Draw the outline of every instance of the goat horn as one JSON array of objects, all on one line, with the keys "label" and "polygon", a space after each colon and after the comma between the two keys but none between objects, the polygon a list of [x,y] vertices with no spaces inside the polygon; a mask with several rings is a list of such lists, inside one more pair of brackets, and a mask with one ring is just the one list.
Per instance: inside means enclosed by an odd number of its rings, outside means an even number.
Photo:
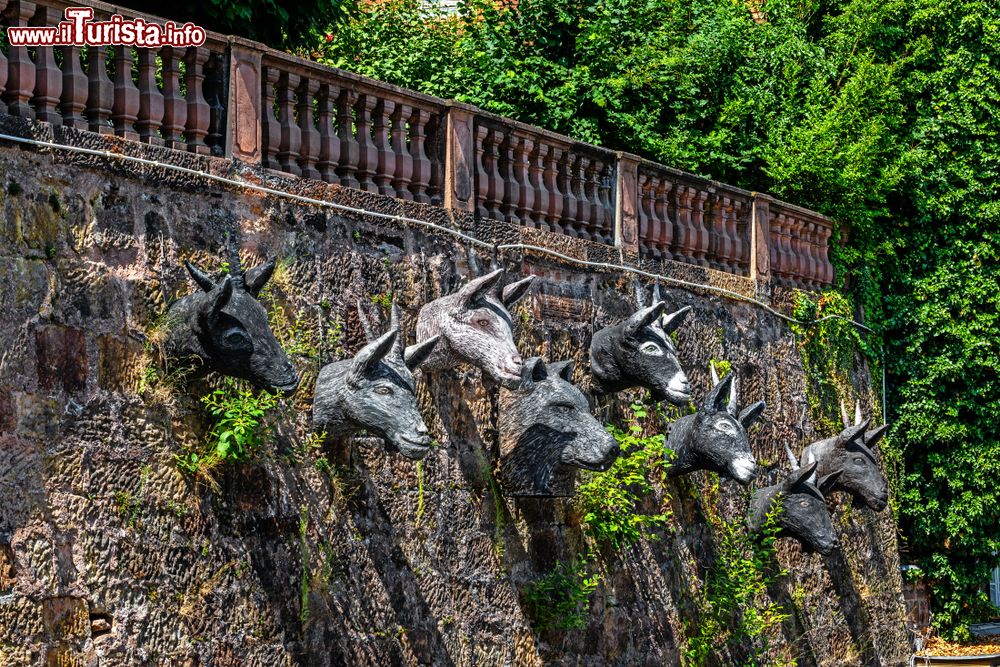
[{"label": "goat horn", "polygon": [[799,463],[792,450],[787,443],[784,446],[786,454],[788,458],[793,470],[799,467]]},{"label": "goat horn", "polygon": [[718,385],[720,381],[718,374],[715,367],[714,361],[710,361],[709,364],[712,382],[712,386]]},{"label": "goat horn", "polygon": [[845,428],[851,426],[850,420],[847,412],[845,404],[843,398],[840,401],[840,408],[842,420],[843,425]]},{"label": "goat horn", "polygon": [[370,322],[369,322],[365,313],[364,312],[361,299],[357,299],[357,311],[360,322],[366,337],[366,341],[370,343],[373,339],[373,335]]},{"label": "goat horn", "polygon": [[235,287],[244,287],[243,273],[240,256],[235,237],[235,235],[227,235],[227,244],[230,263],[229,272],[233,279]]},{"label": "goat horn", "polygon": [[727,408],[727,411],[732,415],[736,416],[738,413],[737,379],[735,375],[730,386],[729,397]]},{"label": "goat horn", "polygon": [[855,401],[855,410],[854,425],[859,425],[862,420],[862,413],[859,399]]},{"label": "goat horn", "polygon": [[640,282],[637,279],[633,281],[634,292],[638,307],[640,308],[644,307],[645,300]]}]

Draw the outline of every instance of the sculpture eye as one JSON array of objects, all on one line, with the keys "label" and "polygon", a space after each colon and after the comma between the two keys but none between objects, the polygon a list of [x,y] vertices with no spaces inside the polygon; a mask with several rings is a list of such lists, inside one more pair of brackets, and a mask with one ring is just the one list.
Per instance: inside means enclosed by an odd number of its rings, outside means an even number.
[{"label": "sculpture eye", "polygon": [[733,425],[727,421],[721,421],[716,424],[715,429],[729,433],[733,433],[734,429]]},{"label": "sculpture eye", "polygon": [[391,388],[387,386],[382,385],[375,388],[375,393],[381,395],[391,395],[393,392]]},{"label": "sculpture eye", "polygon": [[809,501],[807,500],[803,500],[799,502],[800,506],[804,508],[809,506]]},{"label": "sculpture eye", "polygon": [[646,355],[655,356],[663,356],[664,353],[661,347],[655,343],[651,341],[647,341],[640,345],[640,351]]},{"label": "sculpture eye", "polygon": [[489,327],[491,323],[489,319],[485,318],[476,318],[474,321],[474,325],[482,329],[485,329]]},{"label": "sculpture eye", "polygon": [[854,457],[854,463],[859,466],[864,464],[863,458],[859,457]]},{"label": "sculpture eye", "polygon": [[233,349],[250,348],[250,341],[248,336],[243,330],[233,327],[224,332],[222,339],[226,347]]},{"label": "sculpture eye", "polygon": [[571,413],[575,410],[574,406],[567,404],[556,404],[552,407],[561,414],[567,414]]}]

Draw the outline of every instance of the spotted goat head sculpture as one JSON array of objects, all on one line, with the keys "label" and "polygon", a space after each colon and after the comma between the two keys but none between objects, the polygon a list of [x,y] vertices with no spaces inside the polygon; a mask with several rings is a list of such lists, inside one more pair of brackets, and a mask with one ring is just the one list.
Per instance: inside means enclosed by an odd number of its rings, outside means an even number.
[{"label": "spotted goat head sculpture", "polygon": [[758,490],[752,495],[748,525],[751,531],[758,532],[764,527],[768,513],[775,509],[775,504],[781,504],[775,520],[779,528],[777,537],[790,537],[799,541],[806,552],[816,551],[826,556],[839,546],[829,511],[826,505],[824,496],[836,482],[842,471],[838,470],[816,481],[816,462],[800,467],[794,455],[788,450],[792,470],[778,483]]},{"label": "spotted goat head sculpture", "polygon": [[621,452],[616,441],[591,414],[586,396],[571,383],[573,361],[562,361],[547,365],[539,357],[532,357],[523,364],[522,381],[517,389],[502,392],[499,427],[501,443],[500,478],[503,485],[514,495],[535,496],[567,496],[572,494],[576,469],[606,471]]},{"label": "spotted goat head sculpture", "polygon": [[417,342],[423,342],[440,335],[441,341],[434,349],[424,366],[431,370],[442,369],[460,362],[466,362],[482,370],[485,375],[502,384],[513,386],[521,379],[522,361],[513,341],[513,324],[508,309],[524,296],[534,279],[532,275],[504,287],[500,286],[504,271],[500,269],[471,281],[453,294],[439,298],[424,305],[419,312],[417,324]]},{"label": "spotted goat head sculpture", "polygon": [[595,391],[601,394],[614,393],[631,387],[640,386],[649,389],[656,400],[665,400],[675,405],[687,405],[691,397],[688,380],[678,360],[675,348],[669,336],[685,319],[692,308],[685,307],[669,314],[664,313],[665,305],[664,301],[656,301],[653,305],[640,309],[623,322],[602,329],[594,334],[590,348],[590,359]]},{"label": "spotted goat head sculpture", "polygon": [[710,470],[736,481],[742,485],[747,485],[756,473],[756,462],[750,447],[747,431],[752,424],[759,419],[766,407],[762,400],[739,411],[736,380],[732,372],[720,381],[713,366],[711,369],[713,387],[696,413],[681,417],[671,424],[665,447],[674,451],[675,458],[668,471],[668,476],[675,477],[697,470]]},{"label": "spotted goat head sculpture", "polygon": [[186,296],[173,303],[168,310],[169,330],[165,346],[168,357],[175,359],[199,359],[202,369],[246,380],[257,388],[275,390],[287,395],[293,394],[299,383],[298,375],[270,328],[266,311],[256,297],[274,272],[276,258],[244,272],[241,267],[238,252],[230,245],[230,272],[219,282],[185,260],[184,265],[200,290]]},{"label": "spotted goat head sculpture", "polygon": [[[366,324],[369,341],[353,358],[328,364],[321,369],[317,379],[313,405],[313,429],[332,435],[345,435],[362,429],[383,437],[391,451],[397,451],[407,458],[417,460],[424,458],[429,451],[430,439],[427,428],[418,409],[413,372],[430,354],[439,340],[436,336],[404,351],[398,307],[393,304],[389,331],[373,340]],[[363,323],[366,319],[359,306],[359,314]]]},{"label": "spotted goat head sculpture", "polygon": [[841,413],[845,429],[838,435],[812,443],[803,450],[800,460],[801,465],[817,462],[817,474],[821,476],[830,474],[833,470],[844,470],[831,490],[849,493],[855,502],[863,503],[874,511],[883,511],[888,503],[888,485],[875,457],[874,448],[888,430],[888,424],[868,431],[871,419],[862,419],[860,404],[856,402],[854,421],[852,426],[845,407],[841,402]]}]

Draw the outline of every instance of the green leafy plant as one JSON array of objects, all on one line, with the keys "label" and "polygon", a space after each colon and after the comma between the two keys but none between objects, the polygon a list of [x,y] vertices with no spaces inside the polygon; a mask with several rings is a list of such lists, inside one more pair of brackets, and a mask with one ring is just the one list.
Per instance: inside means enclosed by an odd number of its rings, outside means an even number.
[{"label": "green leafy plant", "polygon": [[645,538],[655,538],[654,529],[670,521],[669,500],[665,495],[658,509],[651,514],[640,510],[644,498],[654,493],[654,480],[661,488],[665,478],[664,466],[671,453],[664,448],[664,434],[642,436],[642,428],[635,420],[646,418],[648,412],[642,404],[632,404],[634,418],[625,430],[612,426],[607,427],[620,445],[621,454],[608,471],[601,473],[588,473],[578,488],[575,504],[581,513],[585,533],[596,541],[608,543],[617,550]]},{"label": "green leafy plant", "polygon": [[601,583],[601,576],[593,571],[593,556],[588,553],[561,564],[525,588],[523,598],[527,612],[536,631],[582,629],[586,627],[591,596]]}]

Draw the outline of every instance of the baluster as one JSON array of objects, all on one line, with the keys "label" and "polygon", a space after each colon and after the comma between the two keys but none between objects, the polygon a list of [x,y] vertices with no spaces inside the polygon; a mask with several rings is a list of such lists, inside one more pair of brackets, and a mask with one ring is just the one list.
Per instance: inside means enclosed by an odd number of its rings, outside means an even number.
[{"label": "baluster", "polygon": [[801,250],[801,255],[799,265],[801,283],[807,288],[815,287],[817,283],[816,279],[818,264],[816,260],[814,231],[816,226],[810,220],[803,218],[800,222],[801,235],[802,237],[800,244]]},{"label": "baluster", "polygon": [[428,165],[430,175],[427,190],[429,200],[432,205],[438,206],[442,205],[443,197],[443,164],[440,158],[442,151],[441,141],[442,133],[442,116],[438,114],[430,114],[426,126],[426,134],[427,138],[424,147],[425,155]]},{"label": "baluster", "polygon": [[[7,67],[7,79],[3,99],[7,104],[8,114],[30,119],[35,119],[34,111],[29,102],[33,95],[35,84],[35,66],[28,53],[27,47],[10,45]],[[14,0],[6,11],[10,27],[25,27],[35,11],[35,3],[22,0]]]},{"label": "baluster", "polygon": [[486,219],[490,213],[486,204],[489,191],[490,179],[488,165],[489,159],[487,149],[490,131],[487,127],[477,124],[475,128],[475,160],[476,176],[475,185],[476,195],[475,199],[476,209],[476,216],[480,219]]},{"label": "baluster", "polygon": [[338,133],[340,144],[340,159],[336,170],[342,185],[353,188],[359,188],[360,184],[356,177],[357,166],[359,161],[359,146],[354,133],[354,120],[353,111],[357,98],[357,92],[346,88],[341,93],[338,99]]},{"label": "baluster", "polygon": [[356,118],[356,135],[359,146],[359,158],[357,174],[361,189],[371,192],[377,192],[374,176],[378,166],[378,151],[372,139],[371,119],[374,108],[378,101],[376,97],[370,94],[360,94],[355,106]]},{"label": "baluster", "polygon": [[692,209],[691,222],[694,234],[694,241],[692,253],[694,261],[697,265],[705,267],[709,265],[706,256],[709,246],[709,239],[708,232],[705,222],[705,205],[708,193],[701,189],[697,189],[692,200]]},{"label": "baluster", "polygon": [[185,137],[187,141],[187,148],[189,152],[206,155],[210,153],[210,148],[205,141],[210,121],[210,108],[204,96],[203,89],[203,83],[205,76],[204,66],[209,56],[208,50],[201,47],[189,47],[185,55],[185,75],[187,106],[187,115],[185,127]]},{"label": "baluster", "polygon": [[387,196],[394,196],[395,192],[390,183],[395,169],[395,158],[390,141],[388,117],[395,111],[395,103],[390,100],[379,99],[374,109],[373,124],[374,143],[377,153],[376,171],[373,179],[380,194]]},{"label": "baluster", "polygon": [[[185,149],[185,144],[180,136],[186,124],[187,110],[186,102],[180,93],[179,51],[169,46],[161,49],[163,97],[164,111],[161,132],[164,146],[175,149]],[[267,85],[265,85],[265,98],[267,90]]]},{"label": "baluster", "polygon": [[413,160],[413,173],[409,188],[414,196],[414,200],[421,203],[430,203],[431,199],[428,193],[431,177],[431,162],[426,153],[426,130],[430,114],[425,110],[414,108],[409,121],[411,130],[410,135],[411,153]]},{"label": "baluster", "polygon": [[543,206],[545,218],[541,229],[561,234],[560,219],[562,208],[563,196],[559,189],[559,175],[562,156],[562,149],[556,146],[549,145],[545,158],[543,174],[544,187],[548,192],[548,199]]},{"label": "baluster", "polygon": [[819,278],[821,285],[829,285],[833,283],[834,277],[834,269],[832,264],[829,259],[829,241],[833,233],[832,228],[824,225],[819,228],[819,237],[818,241],[819,257],[818,257],[820,265]]},{"label": "baluster", "polygon": [[114,49],[114,102],[112,108],[112,120],[115,130],[115,134],[128,140],[138,141],[139,135],[135,128],[139,107],[139,92],[132,80],[132,73],[133,57],[130,47],[118,45]]},{"label": "baluster", "polygon": [[[87,124],[83,114],[86,107],[88,86],[87,77],[82,68],[80,58],[80,47],[70,46],[65,46],[61,48],[63,53],[62,74],[62,82],[60,104],[63,125],[78,129],[86,129]],[[4,66],[0,61],[0,71]]]},{"label": "baluster", "polygon": [[[7,108],[4,101],[8,71],[8,62],[6,57],[2,50],[0,50],[0,112],[7,112]],[[0,19],[2,19],[5,10],[7,6],[8,0],[0,0]]]},{"label": "baluster", "polygon": [[334,104],[339,92],[336,86],[324,83],[319,88],[317,96],[317,118],[319,129],[319,156],[317,167],[323,180],[330,183],[339,183],[336,171],[340,150],[340,145],[334,125],[335,119]]},{"label": "baluster", "polygon": [[707,266],[715,270],[722,270],[722,265],[720,261],[722,240],[721,236],[722,222],[721,198],[714,190],[707,193],[705,207],[704,222],[708,237],[708,246],[706,256]]},{"label": "baluster", "polygon": [[783,213],[777,215],[778,248],[779,246],[779,274],[783,281],[787,282],[789,273],[790,259],[790,254],[787,221],[786,217]]},{"label": "baluster", "polygon": [[277,119],[275,112],[275,89],[281,73],[277,68],[264,66],[262,76],[263,87],[262,96],[262,142],[263,164],[265,168],[280,170],[280,164],[278,160],[278,154],[280,150],[281,136],[281,126]]},{"label": "baluster", "polygon": [[534,188],[529,177],[529,157],[534,147],[534,142],[530,137],[519,136],[514,151],[514,167],[513,171],[517,186],[517,191],[515,199],[515,214],[520,223],[527,226],[534,227],[531,217],[532,210],[534,203]]},{"label": "baluster", "polygon": [[646,241],[649,255],[655,260],[662,260],[662,252],[659,246],[659,242],[666,220],[662,213],[662,209],[659,205],[660,188],[664,179],[655,175],[648,175],[647,180],[647,191],[645,195],[646,199],[647,235]]},{"label": "baluster", "polygon": [[673,244],[674,228],[668,208],[673,183],[665,178],[660,178],[653,202],[656,212],[656,217],[660,222],[656,244],[660,260],[669,260],[673,258],[670,250]]},{"label": "baluster", "polygon": [[540,148],[540,141],[537,145],[532,138],[525,138],[523,153],[526,166],[524,175],[526,180],[522,185],[522,209],[519,215],[523,223],[537,229],[540,225],[540,217],[537,210],[537,205],[539,201],[541,182],[541,166],[539,154]]},{"label": "baluster", "polygon": [[228,92],[225,88],[225,59],[221,53],[210,53],[209,57],[204,69],[205,79],[203,86],[203,92],[209,108],[209,122],[205,142],[213,156],[222,157],[225,152],[225,134],[226,97]]},{"label": "baluster", "polygon": [[[50,46],[37,46],[35,52],[35,78],[32,103],[35,109],[37,120],[61,125],[62,120],[56,108],[60,101],[62,85],[62,74],[55,60],[54,47]],[[40,6],[30,22],[31,25],[42,26],[56,25],[60,18],[53,7]]]},{"label": "baluster", "polygon": [[563,196],[562,228],[565,235],[577,237],[576,227],[577,201],[576,196],[578,181],[577,171],[580,159],[568,150],[564,152],[560,173],[565,178],[560,186]]},{"label": "baluster", "polygon": [[804,232],[804,228],[803,221],[797,217],[789,216],[789,237],[790,251],[789,274],[795,285],[800,287],[804,286],[803,278],[807,269],[807,265],[804,240],[803,236]]},{"label": "baluster", "polygon": [[141,47],[138,51],[139,75],[139,117],[136,127],[143,142],[158,145],[164,144],[159,132],[161,123],[164,117],[164,97],[157,86],[156,75],[156,64],[155,51]]},{"label": "baluster", "polygon": [[728,195],[724,195],[719,198],[721,217],[719,223],[720,231],[719,246],[719,261],[723,271],[738,273],[734,255],[735,230],[734,215],[734,200]]},{"label": "baluster", "polygon": [[549,148],[547,144],[539,141],[535,143],[533,152],[529,154],[529,179],[534,189],[533,194],[533,204],[531,208],[531,217],[534,227],[547,230],[546,217],[546,211],[549,199],[549,194],[545,182],[545,164]]},{"label": "baluster", "polygon": [[674,259],[687,263],[694,263],[695,230],[692,221],[692,200],[695,194],[695,189],[689,186],[680,185],[677,189],[677,237],[678,247],[674,255]]},{"label": "baluster", "polygon": [[598,159],[593,159],[587,173],[585,184],[585,199],[589,199],[589,207],[590,213],[588,218],[589,222],[588,226],[591,240],[600,243],[604,243],[604,210],[599,193],[599,187],[605,165]]},{"label": "baluster", "polygon": [[809,233],[810,278],[810,281],[813,287],[818,288],[822,285],[825,269],[820,255],[819,236],[819,224],[815,221],[810,221],[808,225]]},{"label": "baluster", "polygon": [[502,219],[518,224],[515,209],[518,190],[518,185],[514,177],[514,146],[516,138],[511,131],[505,131],[500,146],[500,155],[498,163],[499,171],[499,183],[502,192],[500,214]]},{"label": "baluster", "polygon": [[114,95],[114,85],[108,76],[106,63],[107,47],[103,46],[88,46],[88,95],[86,112],[89,130],[103,134],[113,134],[113,129],[110,124],[110,117]]},{"label": "baluster", "polygon": [[298,164],[299,151],[301,144],[301,132],[295,117],[295,90],[298,86],[299,75],[288,72],[281,72],[278,81],[277,93],[278,97],[278,120],[280,127],[280,139],[279,150],[277,155],[281,170],[297,176],[301,175],[301,170]]},{"label": "baluster", "polygon": [[611,164],[605,164],[598,174],[598,184],[597,193],[601,224],[600,228],[601,242],[607,244],[614,244],[614,210],[611,201],[610,187],[614,179],[614,175]]},{"label": "baluster", "polygon": [[485,165],[487,170],[489,187],[486,202],[486,207],[490,218],[498,220],[504,220],[500,207],[503,199],[504,187],[499,167],[501,143],[504,139],[503,132],[498,129],[491,129],[486,145],[486,160]]},{"label": "baluster", "polygon": [[651,226],[652,222],[651,215],[652,206],[651,193],[652,189],[651,185],[652,177],[645,172],[639,171],[637,175],[637,191],[638,195],[637,208],[637,226],[638,242],[641,256],[655,258],[654,250],[651,240]]},{"label": "baluster", "polygon": [[303,178],[320,179],[320,173],[316,167],[316,163],[319,156],[319,133],[315,124],[313,101],[319,86],[318,82],[311,79],[303,78],[297,89],[297,112],[300,137],[300,143],[298,163]]},{"label": "baluster", "polygon": [[746,218],[747,210],[747,203],[742,199],[734,199],[733,222],[733,255],[738,274],[747,275],[749,271],[749,246],[747,234],[746,234],[748,226]]},{"label": "baluster", "polygon": [[577,180],[573,190],[577,200],[577,209],[575,217],[577,222],[575,226],[577,238],[591,240],[590,232],[592,220],[591,202],[587,190],[590,184],[591,158],[581,155],[578,160],[577,168],[575,173]]},{"label": "baluster", "polygon": [[391,184],[396,197],[407,200],[412,200],[413,196],[409,189],[413,172],[413,160],[407,140],[407,121],[411,117],[413,110],[410,105],[403,103],[398,103],[391,117],[390,140],[392,152],[395,157],[395,164]]}]

